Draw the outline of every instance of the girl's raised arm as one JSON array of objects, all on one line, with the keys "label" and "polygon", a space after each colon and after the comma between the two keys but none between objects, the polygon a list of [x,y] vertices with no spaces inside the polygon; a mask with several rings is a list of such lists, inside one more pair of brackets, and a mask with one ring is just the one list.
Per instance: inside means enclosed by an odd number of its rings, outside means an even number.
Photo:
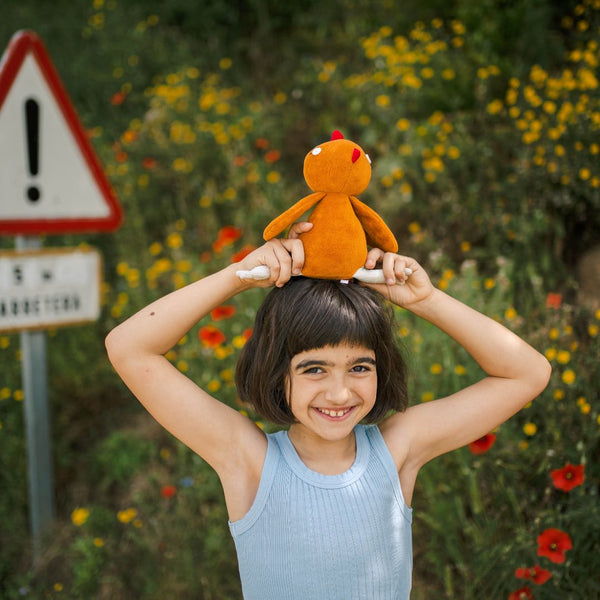
[{"label": "girl's raised arm", "polygon": [[383,270],[387,277],[404,279],[403,271],[406,266],[413,271],[403,285],[373,286],[392,301],[434,324],[458,342],[477,362],[486,374],[482,380],[445,398],[411,407],[404,413],[394,415],[385,426],[391,435],[385,437],[389,445],[397,444],[392,451],[401,466],[415,475],[420,467],[434,457],[467,444],[481,437],[508,419],[543,391],[549,380],[550,366],[545,357],[516,335],[500,324],[432,286],[426,273],[414,259],[391,254],[382,255],[379,250],[368,255],[371,261],[383,258]]},{"label": "girl's raised arm", "polygon": [[[266,450],[266,439],[260,430],[248,419],[235,410],[216,400],[175,368],[164,356],[198,321],[229,298],[250,287],[282,286],[293,273],[301,270],[304,258],[300,240],[272,240],[250,254],[242,261],[171,293],[144,308],[111,331],[106,339],[108,356],[115,369],[132,392],[159,423],[208,462],[223,479],[236,479],[242,473],[260,471]],[[242,281],[236,274],[236,270],[248,270],[260,265],[268,265],[271,275],[267,281]]]}]

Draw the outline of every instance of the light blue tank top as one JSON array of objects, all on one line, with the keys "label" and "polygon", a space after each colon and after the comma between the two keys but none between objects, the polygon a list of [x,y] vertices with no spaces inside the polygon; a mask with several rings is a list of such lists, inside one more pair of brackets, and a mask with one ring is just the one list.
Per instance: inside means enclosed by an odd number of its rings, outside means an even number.
[{"label": "light blue tank top", "polygon": [[301,461],[285,430],[268,436],[268,449],[256,498],[249,512],[240,520],[228,523],[236,546],[244,600],[408,600],[411,587],[412,559],[411,529],[412,511],[404,502],[395,465],[378,427],[360,425],[355,428],[356,458],[350,469],[339,475],[324,475],[311,470]]}]

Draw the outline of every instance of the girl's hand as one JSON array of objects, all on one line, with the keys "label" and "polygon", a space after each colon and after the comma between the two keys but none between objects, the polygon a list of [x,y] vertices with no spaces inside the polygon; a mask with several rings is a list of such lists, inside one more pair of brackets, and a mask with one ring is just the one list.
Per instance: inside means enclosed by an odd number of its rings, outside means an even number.
[{"label": "girl's hand", "polygon": [[304,250],[301,240],[290,238],[286,239],[274,239],[269,241],[249,254],[241,261],[235,264],[236,269],[240,271],[251,271],[254,267],[263,266],[268,267],[270,274],[268,278],[259,280],[247,279],[242,280],[251,287],[268,287],[272,285],[281,287],[294,275],[300,275],[304,262]]},{"label": "girl's hand", "polygon": [[[377,248],[373,248],[369,251],[365,265],[365,269],[374,269],[379,262],[386,280],[386,284],[363,284],[376,290],[393,303],[410,309],[410,305],[426,300],[434,290],[433,286],[426,272],[413,258],[387,252]],[[411,274],[407,275],[404,269],[410,269]]]}]

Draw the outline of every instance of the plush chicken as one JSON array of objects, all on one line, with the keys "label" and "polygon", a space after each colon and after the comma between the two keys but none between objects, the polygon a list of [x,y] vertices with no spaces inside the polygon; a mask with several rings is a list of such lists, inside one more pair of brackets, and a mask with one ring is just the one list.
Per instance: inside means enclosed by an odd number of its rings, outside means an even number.
[{"label": "plush chicken", "polygon": [[382,274],[364,268],[369,245],[390,252],[397,252],[398,244],[392,233],[378,214],[356,197],[367,188],[371,175],[371,161],[362,148],[352,141],[344,139],[340,131],[334,131],[331,140],[317,146],[308,153],[304,161],[304,177],[312,193],[303,198],[271,222],[265,229],[263,235],[266,241],[277,236],[309,210],[313,209],[308,220],[314,225],[311,230],[300,235],[305,253],[305,262],[302,275],[314,278],[348,280],[354,278],[373,282]]}]

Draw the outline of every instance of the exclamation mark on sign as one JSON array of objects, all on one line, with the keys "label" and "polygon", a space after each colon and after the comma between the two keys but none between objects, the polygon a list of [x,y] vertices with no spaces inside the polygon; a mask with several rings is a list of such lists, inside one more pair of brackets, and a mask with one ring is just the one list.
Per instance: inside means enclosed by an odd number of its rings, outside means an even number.
[{"label": "exclamation mark on sign", "polygon": [[[39,144],[40,138],[39,134],[40,128],[40,105],[36,100],[29,98],[25,103],[26,138],[27,142],[27,158],[29,173],[32,178],[39,174]],[[27,188],[26,192],[28,200],[34,203],[40,199],[41,193],[37,186],[32,185]]]}]

